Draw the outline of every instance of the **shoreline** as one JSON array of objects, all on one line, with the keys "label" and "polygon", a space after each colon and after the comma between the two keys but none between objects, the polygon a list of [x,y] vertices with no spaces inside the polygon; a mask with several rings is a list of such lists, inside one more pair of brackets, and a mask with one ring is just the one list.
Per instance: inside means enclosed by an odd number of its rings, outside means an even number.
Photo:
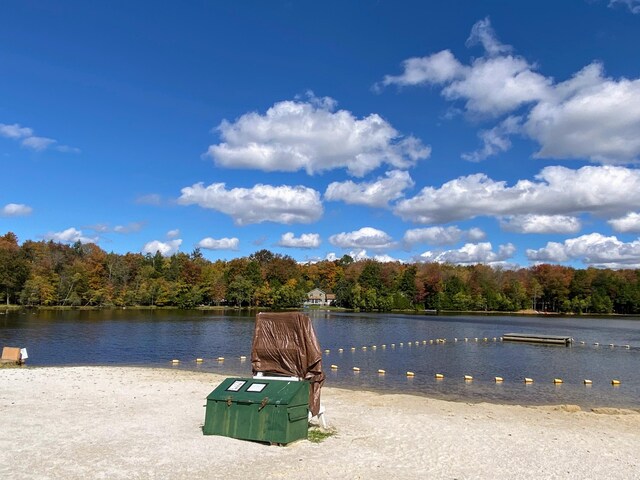
[{"label": "shoreline", "polygon": [[547,406],[523,406],[445,401],[421,396],[326,387],[321,391],[327,419],[336,434],[317,444],[302,439],[283,448],[202,433],[205,398],[225,377],[219,374],[162,368],[105,366],[63,367],[0,369],[0,424],[4,425],[0,443],[0,474],[7,478],[184,478],[301,478],[313,471],[317,478],[510,478],[632,478],[640,467],[637,451],[640,446],[640,413],[618,409],[600,409],[592,412],[565,405]]}]

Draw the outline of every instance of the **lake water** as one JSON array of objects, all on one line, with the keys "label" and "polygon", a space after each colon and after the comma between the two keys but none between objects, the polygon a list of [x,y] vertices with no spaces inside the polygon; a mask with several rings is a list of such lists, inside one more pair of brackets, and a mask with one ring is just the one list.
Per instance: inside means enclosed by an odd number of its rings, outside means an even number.
[{"label": "lake water", "polygon": [[[310,315],[323,350],[327,349],[323,361],[328,386],[419,394],[446,399],[524,404],[578,404],[584,407],[604,406],[640,408],[640,318],[463,315],[453,316],[329,312],[311,310]],[[28,348],[30,366],[57,365],[137,365],[199,370],[231,375],[251,375],[250,356],[255,312],[224,311],[131,310],[58,311],[0,311],[0,346],[19,346]],[[499,336],[514,332],[572,336],[576,341],[571,347],[499,342]],[[554,385],[553,378],[563,378],[563,385]],[[524,385],[524,377],[531,377],[535,383]],[[171,366],[171,359],[180,359],[180,366]],[[473,382],[464,382],[464,375],[473,375]],[[620,386],[611,386],[611,379],[621,380]],[[504,383],[495,383],[494,376],[504,377]],[[435,373],[443,373],[444,380],[435,380]],[[585,387],[583,379],[591,379],[594,384]],[[415,377],[406,377],[406,371],[414,371]],[[205,359],[201,365],[194,362],[197,357]],[[438,338],[447,339],[446,343],[435,343]],[[379,376],[378,369],[384,369],[387,373]],[[338,370],[329,369],[333,363]]]}]

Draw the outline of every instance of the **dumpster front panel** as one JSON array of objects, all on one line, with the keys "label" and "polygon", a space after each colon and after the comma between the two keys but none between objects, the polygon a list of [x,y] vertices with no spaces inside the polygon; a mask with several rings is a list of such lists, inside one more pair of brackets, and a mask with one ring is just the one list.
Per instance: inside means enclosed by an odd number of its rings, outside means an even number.
[{"label": "dumpster front panel", "polygon": [[235,378],[227,378],[207,398],[205,421],[203,433],[207,435],[221,435],[241,439],[261,441],[273,443],[289,443],[295,440],[307,437],[309,385],[306,381],[293,381]]}]

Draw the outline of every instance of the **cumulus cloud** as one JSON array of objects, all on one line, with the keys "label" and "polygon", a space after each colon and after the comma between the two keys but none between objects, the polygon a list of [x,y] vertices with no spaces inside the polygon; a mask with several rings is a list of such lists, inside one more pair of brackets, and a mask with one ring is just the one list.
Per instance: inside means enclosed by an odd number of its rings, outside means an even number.
[{"label": "cumulus cloud", "polygon": [[[359,261],[363,260],[372,259],[377,261],[381,263],[396,263],[394,262],[404,263],[402,260],[392,257],[386,254],[376,254],[370,257],[365,249],[351,250],[347,255],[351,257],[355,261]],[[334,252],[328,253],[325,259],[329,261],[334,261],[339,260],[342,256],[338,257]]]},{"label": "cumulus cloud", "polygon": [[337,201],[342,201],[349,204],[355,204],[364,205],[372,207],[387,207],[389,202],[402,197],[404,190],[412,187],[414,183],[408,172],[404,171],[395,170],[386,172],[385,177],[378,178],[375,182],[368,182],[356,183],[352,181],[338,182],[333,182],[328,186],[324,195],[326,200]]},{"label": "cumulus cloud", "polygon": [[622,217],[609,220],[608,222],[616,232],[640,232],[640,213],[636,212],[630,212]]},{"label": "cumulus cloud", "polygon": [[310,223],[318,220],[324,214],[319,192],[310,188],[302,186],[273,186],[259,184],[250,189],[240,188],[226,189],[224,183],[216,183],[205,187],[202,182],[189,187],[182,188],[178,203],[184,205],[190,205],[195,204],[205,208],[216,210],[231,216],[237,225],[243,225],[259,223],[267,221],[286,224],[299,223]]},{"label": "cumulus cloud", "polygon": [[[438,86],[444,99],[463,102],[465,111],[473,117],[492,118],[509,115],[520,120],[503,122],[492,128],[482,130],[479,135],[483,145],[478,151],[462,154],[465,159],[476,161],[504,152],[511,147],[510,135],[518,134],[534,140],[540,147],[534,156],[541,158],[572,159],[585,159],[595,163],[610,164],[636,163],[640,158],[640,137],[636,134],[640,129],[640,79],[612,78],[606,76],[601,63],[593,62],[574,74],[569,80],[558,82],[537,72],[537,66],[511,53],[511,47],[501,44],[497,39],[488,18],[475,23],[467,45],[482,44],[486,53],[465,66],[447,50],[421,58],[412,58],[404,62],[404,72],[397,76],[386,76],[381,85],[415,85]],[[632,10],[639,8],[636,0],[620,0]]]},{"label": "cumulus cloud", "polygon": [[157,240],[150,241],[145,244],[142,249],[142,253],[146,254],[150,254],[155,255],[158,251],[163,257],[168,257],[178,252],[179,248],[182,243],[182,239],[175,239],[164,242]]},{"label": "cumulus cloud", "polygon": [[226,238],[215,239],[211,237],[206,237],[198,242],[198,247],[210,250],[238,250],[239,246],[239,239],[235,237],[231,238]]},{"label": "cumulus cloud", "polygon": [[502,230],[520,233],[530,233],[547,234],[551,233],[564,234],[576,234],[582,227],[580,220],[576,217],[563,215],[538,215],[529,214],[525,215],[514,215],[501,218],[500,223]]},{"label": "cumulus cloud", "polygon": [[590,266],[615,269],[628,268],[640,268],[640,239],[626,243],[613,236],[607,237],[599,233],[592,233],[575,238],[566,240],[562,243],[554,242],[548,242],[546,246],[540,249],[529,249],[525,252],[529,260],[536,262],[565,262],[571,260],[580,260],[585,264]]},{"label": "cumulus cloud", "polygon": [[0,123],[0,136],[14,140],[19,141],[23,147],[39,152],[46,150],[55,145],[55,149],[64,153],[78,153],[81,151],[75,147],[71,147],[64,145],[57,145],[57,140],[45,137],[35,136],[33,129],[16,124],[6,124]]},{"label": "cumulus cloud", "polygon": [[403,241],[409,246],[422,243],[427,244],[440,246],[441,245],[452,245],[464,239],[475,241],[483,240],[486,235],[480,228],[473,228],[467,231],[462,230],[456,226],[442,227],[436,226],[432,227],[406,230]]},{"label": "cumulus cloud", "polygon": [[26,216],[31,214],[33,210],[30,206],[23,204],[9,203],[4,206],[0,211],[0,215],[7,217]]},{"label": "cumulus cloud", "polygon": [[352,232],[344,232],[333,235],[329,238],[329,242],[333,245],[342,248],[352,248],[377,250],[390,248],[395,245],[392,238],[385,232],[371,227],[365,227]]},{"label": "cumulus cloud", "polygon": [[491,242],[483,242],[479,243],[468,243],[459,249],[443,251],[427,251],[418,256],[416,260],[424,262],[450,263],[454,264],[467,265],[479,264],[500,265],[513,256],[516,250],[515,246],[510,243],[504,245],[500,245],[497,252],[494,252]]},{"label": "cumulus cloud", "polygon": [[78,241],[84,244],[91,243],[97,244],[99,240],[99,237],[88,237],[84,235],[82,231],[77,229],[73,227],[71,227],[63,231],[57,232],[49,232],[43,236],[45,240],[50,240],[61,243],[74,243]]},{"label": "cumulus cloud", "polygon": [[310,174],[345,167],[351,175],[362,176],[384,164],[399,168],[407,168],[430,155],[430,147],[424,145],[417,138],[410,136],[404,137],[379,115],[375,114],[359,119],[347,110],[335,110],[336,102],[329,98],[318,98],[311,94],[308,101],[284,101],[274,104],[264,115],[254,112],[245,114],[234,122],[224,121],[217,127],[223,142],[209,147],[207,154],[219,166],[231,168],[247,168],[268,171],[294,171],[303,170]]},{"label": "cumulus cloud", "polygon": [[307,249],[316,248],[320,246],[321,242],[320,235],[316,233],[308,233],[302,234],[297,239],[292,232],[287,232],[281,236],[281,238],[277,245],[287,248],[302,248]]},{"label": "cumulus cloud", "polygon": [[537,181],[521,180],[511,187],[500,181],[495,181],[483,174],[476,174],[455,179],[445,183],[440,188],[426,187],[415,197],[403,200],[396,204],[394,212],[402,218],[418,223],[447,223],[481,216],[538,215],[573,215],[584,212],[603,217],[623,215],[640,204],[640,170],[616,166],[586,166],[576,170],[558,166],[545,167],[536,177]]}]

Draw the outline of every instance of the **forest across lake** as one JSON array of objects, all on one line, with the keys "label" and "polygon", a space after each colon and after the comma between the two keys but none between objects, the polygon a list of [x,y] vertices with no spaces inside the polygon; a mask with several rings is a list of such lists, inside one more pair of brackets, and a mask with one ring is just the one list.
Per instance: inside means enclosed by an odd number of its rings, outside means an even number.
[{"label": "forest across lake", "polygon": [[6,305],[94,307],[169,306],[187,309],[202,306],[224,306],[278,309],[301,307],[315,288],[331,295],[331,305],[358,311],[441,311],[514,312],[526,310],[534,312],[590,314],[640,314],[640,270],[580,269],[558,265],[542,264],[524,268],[497,268],[486,265],[456,265],[444,263],[417,263],[381,262],[371,259],[356,261],[346,254],[341,259],[299,263],[290,257],[263,249],[248,256],[229,260],[208,261],[197,247],[189,254],[181,252],[166,257],[161,254],[109,253],[94,244],[77,242],[71,245],[50,241],[25,241],[21,244],[12,232],[0,236],[0,301]]}]

